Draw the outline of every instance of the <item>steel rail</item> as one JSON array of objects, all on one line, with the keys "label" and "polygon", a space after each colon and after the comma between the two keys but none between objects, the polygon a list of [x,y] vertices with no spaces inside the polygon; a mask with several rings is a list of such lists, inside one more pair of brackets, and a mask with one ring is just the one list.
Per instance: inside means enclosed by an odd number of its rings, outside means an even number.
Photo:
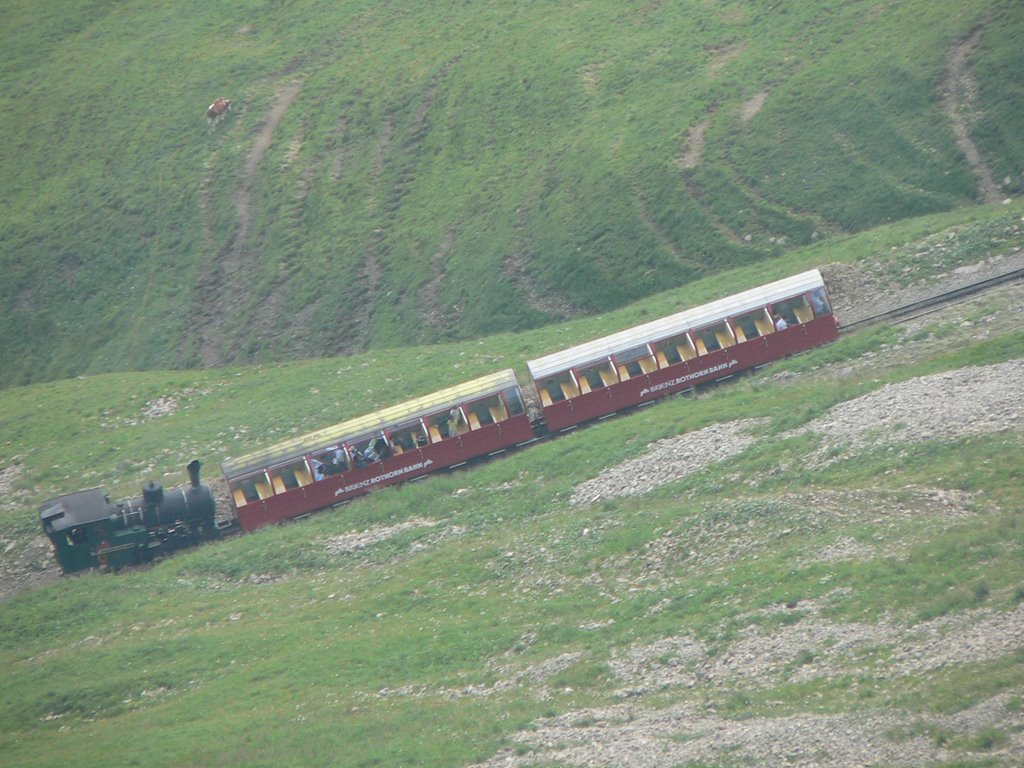
[{"label": "steel rail", "polygon": [[955,304],[977,294],[985,292],[997,286],[1018,281],[1024,279],[1024,268],[1018,268],[974,283],[947,291],[848,323],[839,323],[839,330],[842,335],[882,322],[902,322],[929,314],[950,305]]}]

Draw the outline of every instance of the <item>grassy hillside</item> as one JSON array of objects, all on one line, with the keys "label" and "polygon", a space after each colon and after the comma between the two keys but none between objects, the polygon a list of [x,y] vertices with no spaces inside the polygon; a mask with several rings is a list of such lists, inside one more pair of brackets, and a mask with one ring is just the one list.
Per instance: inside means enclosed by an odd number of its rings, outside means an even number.
[{"label": "grassy hillside", "polygon": [[[733,266],[753,263],[824,234],[843,233],[1020,190],[1024,148],[1016,118],[1022,111],[1021,4],[1007,0],[878,2],[684,3],[487,4],[322,2],[264,3],[86,3],[9,1],[0,12],[0,269],[0,386],[108,371],[276,361],[478,337],[614,308]],[[233,112],[211,133],[203,111],[218,94],[234,99]]]},{"label": "grassy hillside", "polygon": [[[1016,403],[1000,410],[1006,428],[970,434],[964,427],[992,415],[962,370],[1024,359],[1019,285],[898,328],[873,328],[697,396],[678,397],[465,471],[377,493],[330,514],[213,544],[125,574],[73,577],[0,603],[0,765],[125,765],[160,766],[527,766],[605,764],[760,765],[1017,765],[1024,750],[1019,716],[1024,702],[1024,560],[1022,430]],[[900,264],[895,283],[1021,251],[1020,205],[972,210],[902,223],[708,279],[602,317],[476,341],[266,367],[98,376],[0,390],[0,475],[12,489],[0,507],[5,559],[37,526],[33,505],[46,496],[94,484],[128,496],[149,476],[180,483],[184,461],[200,455],[212,477],[217,459],[545,351],[832,257],[865,270]],[[746,447],[643,495],[572,504],[578,488],[641,457],[666,438],[700,456],[705,428],[750,435]],[[866,411],[860,435],[801,432],[843,407],[929,376],[963,387],[956,409],[922,430],[908,414],[928,396],[889,399],[887,430]],[[1017,375],[993,389],[997,395],[1021,386]]]}]

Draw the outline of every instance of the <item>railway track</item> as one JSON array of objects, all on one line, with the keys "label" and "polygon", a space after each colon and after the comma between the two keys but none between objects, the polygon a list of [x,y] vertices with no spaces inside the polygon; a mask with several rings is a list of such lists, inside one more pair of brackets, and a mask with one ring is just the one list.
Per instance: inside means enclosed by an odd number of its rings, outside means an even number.
[{"label": "railway track", "polygon": [[974,283],[947,291],[848,323],[839,323],[839,330],[842,335],[876,324],[887,322],[903,322],[935,312],[948,306],[953,305],[998,286],[1024,280],[1024,268],[1019,268]]}]

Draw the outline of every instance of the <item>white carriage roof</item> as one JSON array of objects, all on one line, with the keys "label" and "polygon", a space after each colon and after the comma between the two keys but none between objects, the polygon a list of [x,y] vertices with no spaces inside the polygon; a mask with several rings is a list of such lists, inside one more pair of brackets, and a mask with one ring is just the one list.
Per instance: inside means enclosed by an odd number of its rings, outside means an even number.
[{"label": "white carriage roof", "polygon": [[585,364],[603,360],[611,356],[650,342],[659,341],[767,305],[825,286],[820,271],[814,269],[727,297],[563,350],[528,362],[528,367],[535,381]]},{"label": "white carriage roof", "polygon": [[279,443],[249,454],[222,462],[222,470],[228,479],[300,458],[307,453],[336,445],[341,441],[375,433],[389,426],[397,426],[428,415],[450,409],[458,405],[518,386],[513,369],[508,369],[459,384],[436,392]]}]

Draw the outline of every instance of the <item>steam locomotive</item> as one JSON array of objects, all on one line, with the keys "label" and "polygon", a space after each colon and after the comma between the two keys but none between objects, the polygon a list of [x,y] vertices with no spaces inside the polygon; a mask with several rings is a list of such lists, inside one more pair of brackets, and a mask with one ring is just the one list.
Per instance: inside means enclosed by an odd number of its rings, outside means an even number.
[{"label": "steam locomotive", "polygon": [[[221,465],[238,526],[245,532],[337,505],[376,489],[419,478],[589,423],[814,347],[837,339],[838,327],[820,271],[811,270],[525,362],[529,379],[506,369],[225,461]],[[165,495],[158,486],[146,486],[142,499],[112,506],[99,488],[48,501],[41,510],[43,525],[65,572],[97,566],[114,568],[217,535],[212,495],[198,480],[198,462],[191,463],[192,487]]]},{"label": "steam locomotive", "polygon": [[113,505],[103,489],[95,488],[64,495],[45,502],[40,509],[41,526],[52,543],[56,559],[65,573],[94,568],[116,570],[127,565],[148,561],[161,554],[217,537],[218,530],[215,524],[215,503],[209,487],[199,482],[200,461],[192,461],[187,468],[190,478],[189,487],[166,490],[152,481],[143,486],[141,497]]}]

